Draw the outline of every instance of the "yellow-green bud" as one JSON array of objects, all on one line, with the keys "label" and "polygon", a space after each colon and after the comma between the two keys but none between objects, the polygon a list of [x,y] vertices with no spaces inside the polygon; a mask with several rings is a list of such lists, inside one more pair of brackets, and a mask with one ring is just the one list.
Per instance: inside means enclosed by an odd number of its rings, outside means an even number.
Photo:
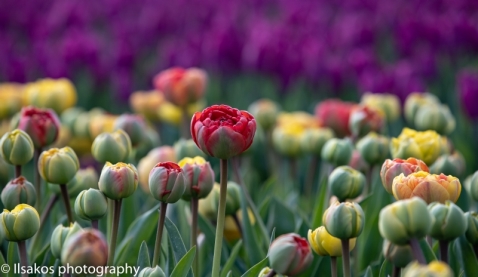
[{"label": "yellow-green bud", "polygon": [[387,137],[379,135],[373,132],[371,132],[357,142],[357,148],[363,158],[368,164],[372,165],[376,165],[381,164],[390,156],[389,147],[389,141]]},{"label": "yellow-green bud", "polygon": [[322,149],[321,156],[323,160],[335,166],[348,165],[352,156],[353,149],[353,145],[349,139],[341,139],[333,138],[328,140]]},{"label": "yellow-green bud", "polygon": [[460,176],[464,173],[466,164],[463,156],[459,152],[455,151],[452,155],[445,154],[440,156],[430,167],[430,173],[436,174],[440,174],[442,173],[447,175]]},{"label": "yellow-green bud", "polygon": [[78,266],[89,266],[98,267],[106,265],[108,256],[108,247],[105,239],[103,235],[100,231],[93,229],[83,229],[69,237],[65,241],[62,249],[61,258],[62,264],[75,267]]},{"label": "yellow-green bud", "polygon": [[454,117],[446,105],[435,104],[433,105],[426,105],[417,110],[414,120],[414,125],[417,129],[422,131],[429,130],[433,130],[442,135],[446,135],[451,133],[455,129],[456,123]]},{"label": "yellow-green bud", "polygon": [[27,204],[31,206],[34,206],[36,202],[36,191],[33,185],[21,176],[11,181],[6,185],[1,194],[1,199],[3,204],[6,209],[10,210],[14,209],[17,205],[22,204]]},{"label": "yellow-green bud", "polygon": [[452,277],[454,276],[453,272],[449,266],[445,262],[439,261],[433,261],[426,265],[422,265],[417,262],[413,262],[408,265],[402,272],[402,277]]},{"label": "yellow-green bud", "polygon": [[416,115],[421,108],[428,106],[435,105],[440,103],[439,99],[435,95],[428,93],[418,93],[416,92],[409,95],[406,100],[404,106],[404,115],[407,122],[413,124],[415,120]]},{"label": "yellow-green bud", "polygon": [[476,171],[473,175],[467,178],[464,184],[465,188],[466,189],[468,193],[474,201],[478,201],[478,171]]},{"label": "yellow-green bud", "polygon": [[158,266],[157,266],[153,268],[148,267],[143,269],[139,274],[138,277],[166,277],[166,276],[163,270]]},{"label": "yellow-green bud", "polygon": [[33,142],[29,135],[22,130],[16,129],[12,131],[4,134],[0,141],[0,153],[4,160],[9,163],[15,165],[23,165],[29,162],[33,158],[34,148]]},{"label": "yellow-green bud", "polygon": [[144,138],[145,134],[144,131],[146,127],[144,120],[141,116],[132,114],[123,114],[116,119],[114,126],[114,130],[122,129],[127,133],[131,141],[131,145],[135,147],[140,144]]},{"label": "yellow-green bud", "polygon": [[[324,226],[321,226],[314,230],[315,231],[309,230],[308,233],[308,240],[311,247],[318,255],[323,256],[342,257],[342,245],[341,240],[329,234]],[[354,248],[356,243],[356,238],[349,239],[349,249],[351,252]]]},{"label": "yellow-green bud", "polygon": [[60,149],[56,148],[52,148],[48,150],[42,152],[39,158],[38,169],[42,178],[49,183],[56,184],[64,185],[68,183],[72,179],[73,179],[79,168],[79,161],[76,154],[73,149],[69,147],[65,147]]},{"label": "yellow-green bud", "polygon": [[468,212],[464,214],[464,215],[467,221],[467,229],[465,233],[465,235],[469,243],[473,245],[477,245],[478,243],[478,213],[476,212]]},{"label": "yellow-green bud", "polygon": [[83,229],[81,227],[76,221],[75,223],[70,225],[69,227],[65,227],[61,224],[56,227],[53,231],[51,236],[50,245],[51,252],[54,257],[58,259],[62,258],[61,257],[61,252],[64,244],[67,238],[68,238],[79,231]]},{"label": "yellow-green bud", "polygon": [[297,275],[308,269],[312,262],[313,256],[307,240],[294,233],[290,233],[288,234],[282,235],[275,239],[272,243],[269,250],[269,258],[270,266],[276,273],[287,275]]},{"label": "yellow-green bud", "polygon": [[93,142],[91,150],[92,154],[97,161],[101,163],[105,163],[108,162],[112,163],[125,162],[129,157],[132,148],[132,144],[130,139],[127,133],[120,129],[110,133],[102,133],[96,137]]},{"label": "yellow-green bud", "polygon": [[387,206],[382,209],[379,215],[379,229],[381,236],[395,244],[402,245],[407,244],[411,238],[415,238],[420,239],[426,236],[429,232],[433,224],[434,220],[428,211],[426,202],[422,199],[418,197],[414,197],[410,199],[398,201]]},{"label": "yellow-green bud", "polygon": [[205,153],[198,148],[195,142],[191,139],[186,140],[181,138],[174,145],[174,151],[176,155],[176,158],[178,161],[184,158],[189,157],[194,157],[199,156],[204,158],[206,157]]},{"label": "yellow-green bud", "polygon": [[40,218],[38,213],[36,209],[27,204],[18,204],[14,209],[10,211],[5,209],[0,215],[0,229],[4,236],[6,240],[16,242],[20,241],[24,241],[34,236],[39,229],[40,225]]},{"label": "yellow-green bud", "polygon": [[432,203],[427,207],[430,213],[434,219],[434,222],[430,231],[429,234],[432,238],[439,240],[448,241],[452,240],[464,234],[467,228],[467,221],[462,210],[456,205],[448,200],[443,204],[436,202]]},{"label": "yellow-green bud", "polygon": [[137,188],[138,184],[138,173],[136,168],[131,164],[127,164],[120,162],[115,164],[111,164],[111,163],[107,161],[101,172],[98,184],[99,190],[103,192],[108,198],[115,200],[126,198],[130,196],[134,193]]},{"label": "yellow-green bud", "polygon": [[76,214],[81,218],[87,220],[97,220],[101,218],[106,214],[107,210],[107,206],[108,206],[106,198],[102,192],[96,189],[90,189],[82,191],[77,197],[75,201],[74,209]]},{"label": "yellow-green bud", "polygon": [[328,186],[332,194],[336,196],[339,200],[341,202],[345,201],[345,199],[352,199],[358,197],[362,192],[366,182],[365,177],[362,173],[348,166],[340,166],[333,170],[328,179]]},{"label": "yellow-green bud", "polygon": [[[266,267],[262,269],[259,274],[258,277],[267,277],[268,275],[272,270],[271,268],[267,267]],[[281,274],[277,274],[274,276],[279,277],[287,277]]]},{"label": "yellow-green bud", "polygon": [[269,130],[275,125],[280,109],[279,105],[275,102],[269,99],[259,99],[251,104],[247,110],[252,114],[259,125],[265,130]]},{"label": "yellow-green bud", "polygon": [[296,157],[302,154],[301,143],[301,139],[304,134],[305,129],[302,126],[293,124],[285,124],[277,126],[273,129],[272,136],[272,142],[275,149],[281,154],[288,157]]},{"label": "yellow-green bud", "polygon": [[330,234],[335,237],[341,239],[349,239],[358,237],[361,233],[363,229],[364,225],[365,217],[363,210],[359,204],[350,202],[340,203],[338,201],[333,204],[324,212],[322,221],[325,227]]},{"label": "yellow-green bud", "polygon": [[413,261],[413,255],[411,247],[408,244],[404,245],[398,245],[394,244],[387,240],[384,240],[383,246],[382,251],[383,249],[383,254],[385,258],[397,267],[401,268],[406,266],[407,265],[412,261]]},{"label": "yellow-green bud", "polygon": [[63,126],[65,126],[69,129],[72,134],[74,134],[74,125],[80,114],[81,114],[85,111],[81,108],[77,107],[72,107],[63,111],[60,116],[60,120]]},{"label": "yellow-green bud", "polygon": [[316,156],[321,156],[322,149],[326,142],[334,137],[334,133],[333,130],[327,127],[321,128],[315,128],[307,129],[301,137],[301,146],[304,153],[310,153]]},{"label": "yellow-green bud", "polygon": [[[235,215],[236,213],[240,208],[241,190],[240,186],[236,183],[232,181],[228,181],[227,185],[226,208],[226,215]],[[219,184],[215,184],[213,191],[214,191],[213,198],[213,202],[214,210],[218,210],[220,186]]]}]

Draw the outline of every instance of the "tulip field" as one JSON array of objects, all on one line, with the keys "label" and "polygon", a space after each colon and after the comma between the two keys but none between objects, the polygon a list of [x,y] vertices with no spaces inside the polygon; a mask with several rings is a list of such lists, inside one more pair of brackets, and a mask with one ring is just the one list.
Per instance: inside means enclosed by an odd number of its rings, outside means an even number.
[{"label": "tulip field", "polygon": [[137,1],[4,1],[0,2],[0,208],[0,276],[43,277],[63,276],[216,277],[330,276],[335,277],[478,277],[478,51],[478,5],[472,0],[400,1],[317,0],[245,1],[240,2],[143,0]]}]

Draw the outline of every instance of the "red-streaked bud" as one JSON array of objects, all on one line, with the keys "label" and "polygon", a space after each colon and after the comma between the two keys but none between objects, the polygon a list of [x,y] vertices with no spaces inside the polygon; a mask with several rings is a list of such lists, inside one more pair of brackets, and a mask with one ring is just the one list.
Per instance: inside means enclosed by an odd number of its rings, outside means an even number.
[{"label": "red-streaked bud", "polygon": [[303,238],[298,235],[293,233],[289,233],[276,238],[271,245],[269,251],[269,260],[271,268],[277,273],[287,275],[296,275],[301,273],[308,269],[313,260],[313,256],[307,239]]},{"label": "red-streaked bud", "polygon": [[182,169],[185,176],[185,185],[186,187],[182,198],[186,200],[193,198],[199,199],[204,198],[210,193],[213,187],[214,183],[214,173],[210,165],[210,163],[205,161],[204,158],[198,156],[193,158],[185,158],[181,160],[178,164]]},{"label": "red-streaked bud", "polygon": [[170,203],[174,203],[178,201],[182,197],[185,190],[185,180],[184,176],[183,171],[179,165],[175,163],[171,162],[165,162],[159,163],[151,170],[149,177],[149,185],[150,191],[153,197],[158,200],[162,202]]},{"label": "red-streaked bud", "polygon": [[56,141],[59,135],[60,126],[60,122],[56,114],[53,110],[49,109],[41,109],[29,106],[22,109],[20,113],[20,118],[18,124],[18,129],[24,130],[28,134],[32,140],[35,148],[42,148],[52,144]]},{"label": "red-streaked bud", "polygon": [[132,195],[135,191],[138,185],[138,173],[134,165],[130,164],[126,164],[121,162],[114,164],[107,162],[103,168],[100,176],[98,185],[100,190],[109,198],[115,200],[126,198]]}]

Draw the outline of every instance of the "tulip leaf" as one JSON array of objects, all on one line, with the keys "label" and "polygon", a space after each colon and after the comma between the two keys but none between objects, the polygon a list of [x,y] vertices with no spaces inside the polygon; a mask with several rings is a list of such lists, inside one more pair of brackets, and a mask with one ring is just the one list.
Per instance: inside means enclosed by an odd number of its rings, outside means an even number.
[{"label": "tulip leaf", "polygon": [[221,277],[227,277],[228,273],[231,269],[237,257],[242,246],[242,240],[239,240],[235,245],[232,250],[230,255],[227,261],[223,267],[222,270]]},{"label": "tulip leaf", "polygon": [[453,246],[456,257],[461,267],[464,271],[464,275],[469,277],[474,276],[478,276],[478,262],[473,249],[464,236],[462,235],[454,241]]},{"label": "tulip leaf", "polygon": [[139,252],[136,266],[138,266],[140,271],[144,268],[151,267],[150,258],[148,247],[146,241],[143,241],[141,244]]},{"label": "tulip leaf", "polygon": [[[261,257],[265,256],[266,253],[264,251],[260,246],[261,244],[254,232],[254,230],[250,221],[247,207],[247,203],[245,193],[243,189],[241,189],[241,199],[242,221],[242,225],[243,238],[245,245],[246,252],[248,252],[249,264],[254,264],[261,260]],[[268,237],[264,238],[267,242]],[[255,220],[261,220],[260,218]]]},{"label": "tulip leaf", "polygon": [[19,254],[17,244],[16,242],[12,242],[10,241],[8,245],[8,249],[7,260],[9,266],[11,270],[9,271],[8,276],[11,277],[15,276],[13,268],[14,268],[15,264],[18,264],[19,262]]},{"label": "tulip leaf", "polygon": [[273,228],[270,239],[269,248],[270,246],[275,239],[276,238],[275,233],[275,228]]},{"label": "tulip leaf", "polygon": [[165,219],[164,227],[166,228],[170,243],[173,250],[174,256],[176,263],[186,254],[186,248],[177,228],[175,224],[167,217]]},{"label": "tulip leaf", "polygon": [[255,265],[242,275],[242,277],[257,277],[262,269],[267,266],[268,262],[268,257],[265,258]]},{"label": "tulip leaf", "polygon": [[386,259],[385,259],[382,264],[381,268],[380,269],[379,277],[386,277],[391,276],[392,272],[393,272],[394,266],[391,262]]},{"label": "tulip leaf", "polygon": [[5,258],[4,257],[1,251],[0,252],[0,263],[1,265],[6,264]]},{"label": "tulip leaf", "polygon": [[188,273],[190,270],[196,254],[196,246],[194,246],[181,258],[172,272],[170,276],[171,277],[184,277],[188,276]]},{"label": "tulip leaf", "polygon": [[[205,236],[206,240],[204,244],[204,247],[211,247],[211,251],[212,253],[213,249],[215,242],[215,229],[208,220],[203,217],[202,215],[198,214],[198,226]],[[227,245],[223,243],[221,254],[221,261],[224,262],[227,260],[228,254],[228,250],[226,246]],[[212,257],[210,257],[211,263],[212,265]]]},{"label": "tulip leaf", "polygon": [[311,222],[312,222],[311,227],[314,229],[318,227],[322,226],[322,218],[323,214],[327,207],[327,177],[324,176],[319,183],[320,185],[319,189],[317,190],[317,194],[315,198],[316,200],[316,204],[314,208],[314,213]]},{"label": "tulip leaf", "polygon": [[368,266],[366,271],[364,277],[373,277],[373,275],[372,268],[369,266]]},{"label": "tulip leaf", "polygon": [[422,239],[420,240],[419,241],[420,247],[427,262],[428,263],[432,261],[437,260],[435,254],[430,246],[426,240],[427,239]]},{"label": "tulip leaf", "polygon": [[276,235],[281,235],[294,232],[296,227],[295,213],[288,207],[276,198],[274,197],[271,202],[271,206],[270,211],[271,214],[270,219],[272,223],[271,227],[276,227]]},{"label": "tulip leaf", "polygon": [[33,264],[41,264],[41,263],[44,259],[46,255],[50,249],[50,243],[48,242],[46,246],[40,251],[37,254],[33,259]]}]

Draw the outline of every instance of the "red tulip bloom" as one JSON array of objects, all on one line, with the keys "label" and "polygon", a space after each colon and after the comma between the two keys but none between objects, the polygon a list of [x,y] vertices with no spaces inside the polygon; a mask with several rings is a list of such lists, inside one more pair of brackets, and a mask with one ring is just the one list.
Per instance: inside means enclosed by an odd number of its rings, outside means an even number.
[{"label": "red tulip bloom", "polygon": [[322,124],[332,129],[338,137],[344,137],[350,135],[349,122],[350,115],[352,110],[356,105],[356,104],[335,99],[331,99],[322,102],[317,105],[315,109],[315,114]]},{"label": "red tulip bloom", "polygon": [[382,166],[380,174],[383,186],[391,195],[392,193],[392,187],[394,178],[398,176],[403,173],[406,177],[410,174],[415,172],[422,171],[429,172],[429,169],[426,164],[422,161],[418,159],[414,158],[408,158],[407,160],[403,160],[398,158],[392,159],[394,160],[387,159]]},{"label": "red tulip bloom", "polygon": [[30,106],[28,107],[22,108],[18,125],[18,129],[25,131],[31,138],[36,149],[45,147],[53,143],[57,140],[59,134],[60,126],[60,122],[56,114],[53,110],[49,109],[41,109]]},{"label": "red tulip bloom", "polygon": [[250,113],[236,109],[226,105],[213,105],[200,112],[195,113],[191,122],[191,135],[196,144],[202,151],[211,156],[221,159],[227,159],[242,153],[250,147],[252,143],[256,129],[256,122],[254,118]]}]

